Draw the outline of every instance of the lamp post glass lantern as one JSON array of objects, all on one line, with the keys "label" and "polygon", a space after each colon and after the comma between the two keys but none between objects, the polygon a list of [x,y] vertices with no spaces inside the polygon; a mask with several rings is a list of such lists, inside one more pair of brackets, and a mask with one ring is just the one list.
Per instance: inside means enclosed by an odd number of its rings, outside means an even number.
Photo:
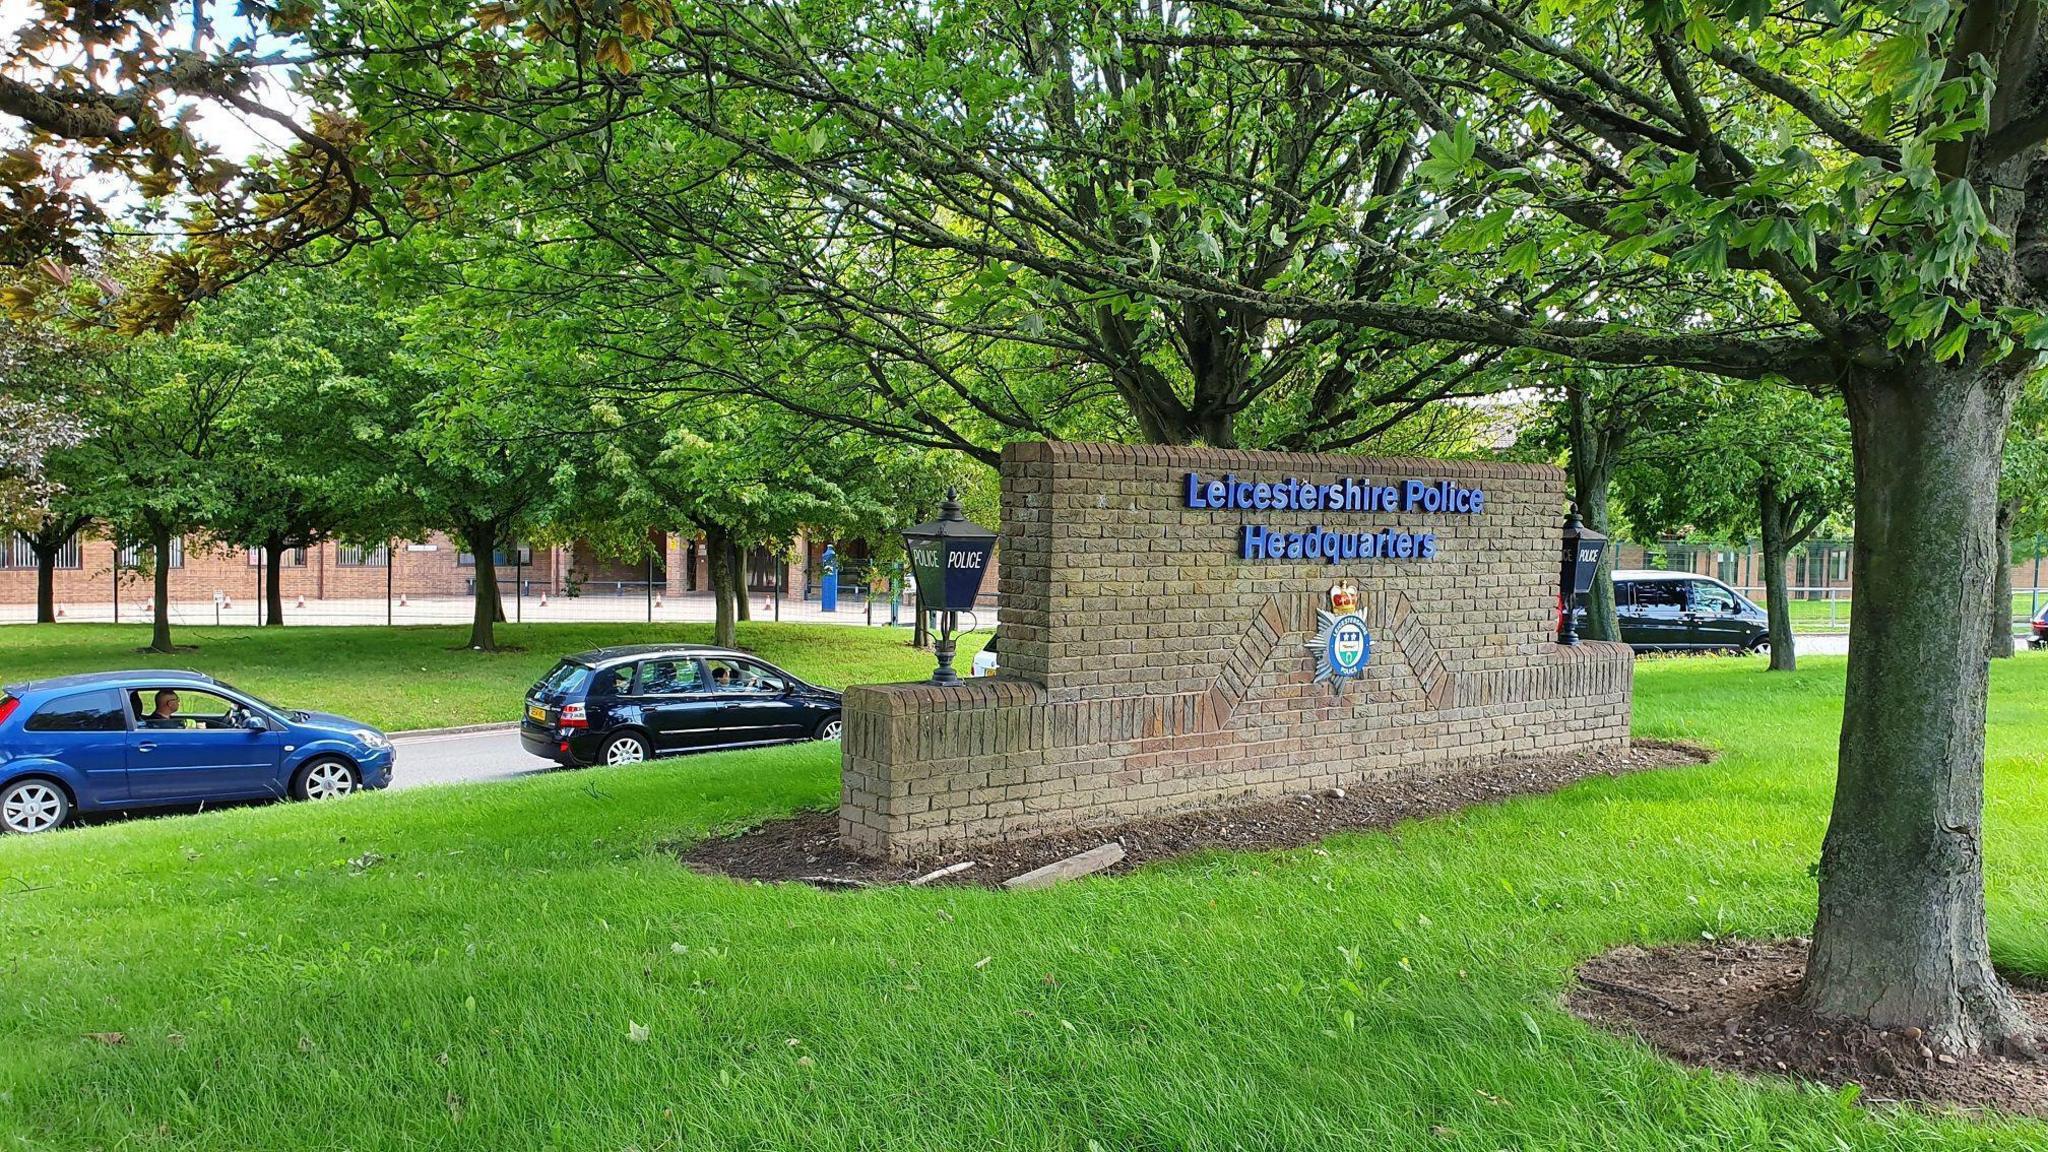
[{"label": "lamp post glass lantern", "polygon": [[937,520],[907,528],[903,534],[923,608],[940,613],[940,634],[934,648],[938,663],[930,683],[948,685],[961,682],[954,668],[956,613],[974,608],[997,536],[994,532],[964,519],[956,490],[949,490]]},{"label": "lamp post glass lantern", "polygon": [[1559,619],[1557,643],[1574,646],[1579,643],[1576,616],[1576,599],[1590,591],[1606,542],[1606,536],[1583,527],[1577,509],[1574,505],[1565,519],[1561,552]]}]

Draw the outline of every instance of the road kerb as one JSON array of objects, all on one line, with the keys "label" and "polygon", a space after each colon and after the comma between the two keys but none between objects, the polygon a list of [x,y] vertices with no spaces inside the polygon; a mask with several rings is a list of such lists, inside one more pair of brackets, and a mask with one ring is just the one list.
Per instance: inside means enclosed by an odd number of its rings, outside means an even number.
[{"label": "road kerb", "polygon": [[394,731],[386,735],[395,741],[400,741],[421,738],[515,730],[519,726],[517,721],[465,725],[448,727]]}]

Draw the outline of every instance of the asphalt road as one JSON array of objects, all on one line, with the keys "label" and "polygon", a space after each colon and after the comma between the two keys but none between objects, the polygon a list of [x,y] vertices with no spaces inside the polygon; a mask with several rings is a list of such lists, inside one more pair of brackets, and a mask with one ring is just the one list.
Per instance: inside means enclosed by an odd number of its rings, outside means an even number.
[{"label": "asphalt road", "polygon": [[424,736],[393,736],[398,753],[392,789],[403,789],[438,784],[507,779],[548,771],[555,766],[522,750],[516,727],[499,730]]},{"label": "asphalt road", "polygon": [[[516,729],[424,736],[394,735],[399,754],[392,789],[404,789],[440,784],[517,778],[551,770],[551,763],[522,751]],[[1840,655],[1847,651],[1847,635],[1813,635],[1799,637],[1800,653]]]}]

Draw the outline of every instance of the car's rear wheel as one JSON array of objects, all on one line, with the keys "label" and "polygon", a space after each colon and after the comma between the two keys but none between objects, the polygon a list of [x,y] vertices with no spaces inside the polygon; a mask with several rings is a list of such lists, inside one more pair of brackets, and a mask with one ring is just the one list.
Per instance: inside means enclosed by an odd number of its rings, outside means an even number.
[{"label": "car's rear wheel", "polygon": [[314,761],[301,770],[294,783],[293,794],[299,800],[321,800],[338,798],[354,792],[361,786],[355,765],[336,758],[328,758]]},{"label": "car's rear wheel", "polygon": [[1752,654],[1764,656],[1769,656],[1771,649],[1769,637],[1765,635],[1754,640],[1747,646],[1747,651]]},{"label": "car's rear wheel", "polygon": [[62,787],[47,779],[29,778],[12,782],[0,791],[0,830],[10,833],[27,834],[47,831],[60,827],[71,817],[71,801]]},{"label": "car's rear wheel", "polygon": [[843,720],[841,715],[835,714],[828,717],[819,724],[814,734],[815,738],[821,740],[840,740],[843,735]]},{"label": "car's rear wheel", "polygon": [[633,733],[622,733],[607,740],[601,752],[600,761],[607,765],[623,765],[639,763],[649,759],[649,746],[643,738]]}]

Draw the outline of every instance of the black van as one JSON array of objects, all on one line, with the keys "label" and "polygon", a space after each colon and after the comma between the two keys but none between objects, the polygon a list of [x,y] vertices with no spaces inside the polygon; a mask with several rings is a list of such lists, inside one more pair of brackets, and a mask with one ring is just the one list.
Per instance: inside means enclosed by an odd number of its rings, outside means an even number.
[{"label": "black van", "polygon": [[1639,651],[1708,650],[1768,651],[1768,623],[1766,611],[1718,580],[1688,573],[1645,570],[1615,571],[1613,579],[1621,639]]}]

